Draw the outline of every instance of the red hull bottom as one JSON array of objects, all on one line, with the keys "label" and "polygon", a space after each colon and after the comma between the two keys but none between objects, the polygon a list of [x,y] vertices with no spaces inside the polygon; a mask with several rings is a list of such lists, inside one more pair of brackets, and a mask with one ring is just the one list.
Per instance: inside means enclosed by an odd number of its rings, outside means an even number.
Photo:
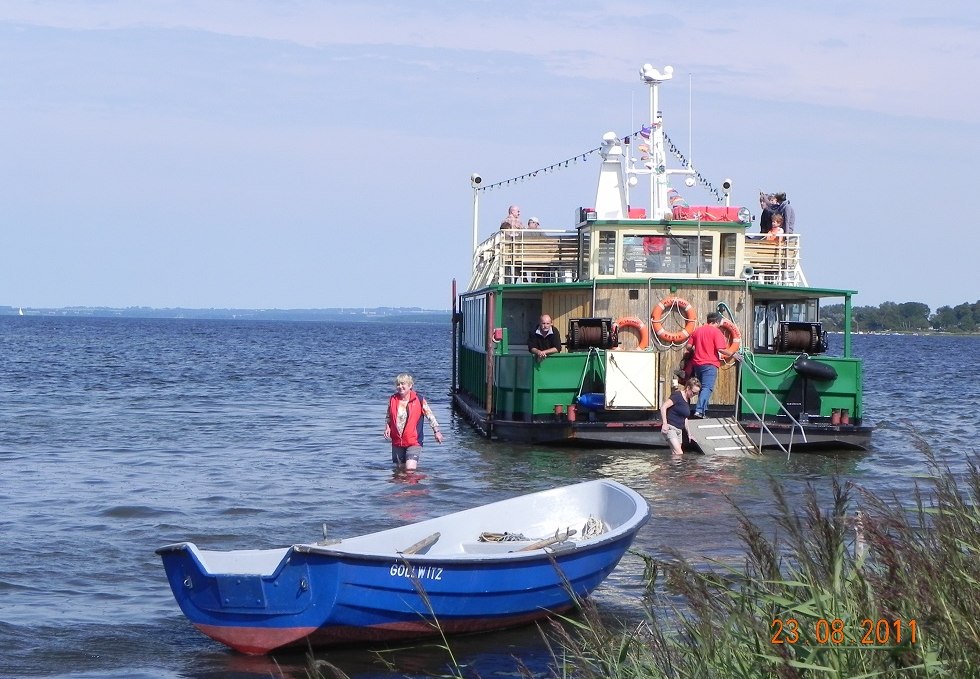
[{"label": "red hull bottom", "polygon": [[195,625],[205,635],[245,655],[263,655],[280,648],[305,645],[320,647],[357,643],[401,641],[408,639],[436,636],[440,634],[456,634],[491,631],[520,626],[553,614],[569,610],[571,605],[552,611],[543,611],[500,618],[472,618],[444,621],[438,624],[422,620],[363,627],[336,625],[313,628],[301,627],[289,628]]}]

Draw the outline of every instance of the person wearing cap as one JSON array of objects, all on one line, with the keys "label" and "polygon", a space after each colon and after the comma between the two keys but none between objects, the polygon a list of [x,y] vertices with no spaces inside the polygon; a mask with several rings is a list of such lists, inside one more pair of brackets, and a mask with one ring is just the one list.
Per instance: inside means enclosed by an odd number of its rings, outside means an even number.
[{"label": "person wearing cap", "polygon": [[532,217],[528,219],[527,226],[528,229],[536,229],[540,227],[540,222],[536,217]]}]

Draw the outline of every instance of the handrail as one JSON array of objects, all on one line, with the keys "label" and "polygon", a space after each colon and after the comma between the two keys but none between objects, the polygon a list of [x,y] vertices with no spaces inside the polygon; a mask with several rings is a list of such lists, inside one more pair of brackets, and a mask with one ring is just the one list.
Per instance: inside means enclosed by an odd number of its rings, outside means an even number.
[{"label": "handrail", "polygon": [[[800,422],[786,409],[784,405],[759,376],[754,366],[742,360],[742,369],[739,370],[736,394],[736,414],[740,412],[742,406],[746,406],[761,426],[759,437],[758,448],[762,449],[763,434],[768,434],[776,444],[787,456],[787,461],[791,454],[793,442],[797,429],[799,429],[803,443],[807,443],[805,430]],[[764,414],[767,408],[770,396],[778,403],[780,410],[792,421],[793,426],[790,432],[788,447],[783,446],[769,427],[764,418]],[[742,398],[741,379],[744,374],[751,374],[766,394],[761,415],[746,399]]]},{"label": "handrail", "polygon": [[744,263],[754,269],[751,278],[755,281],[799,286],[806,285],[801,263],[800,234],[784,234],[773,241],[766,241],[764,234],[744,234]]},{"label": "handrail", "polygon": [[476,247],[473,257],[470,291],[491,283],[504,284],[561,282],[573,280],[579,268],[578,231],[533,229],[496,231]]}]

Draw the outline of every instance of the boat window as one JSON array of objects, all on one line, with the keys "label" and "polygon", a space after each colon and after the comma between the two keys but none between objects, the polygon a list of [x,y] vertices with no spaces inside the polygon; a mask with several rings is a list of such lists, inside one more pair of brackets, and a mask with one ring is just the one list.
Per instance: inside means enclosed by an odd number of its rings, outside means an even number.
[{"label": "boat window", "polygon": [[731,233],[721,234],[720,251],[721,270],[719,273],[723,276],[734,276],[736,273],[736,253],[737,243],[740,237],[738,234]]},{"label": "boat window", "polygon": [[581,255],[579,261],[577,276],[577,280],[586,280],[592,277],[589,268],[591,248],[590,247],[590,237],[591,233],[588,228],[579,228],[579,247],[578,251]]},{"label": "boat window", "polygon": [[666,238],[666,249],[662,257],[662,272],[680,274],[712,273],[712,238],[704,236],[681,236],[671,235]]},{"label": "boat window", "polygon": [[486,347],[486,297],[472,297],[463,299],[461,303],[463,319],[462,326],[462,343],[464,347],[478,351],[484,351]]},{"label": "boat window", "polygon": [[663,257],[667,249],[667,237],[661,234],[648,234],[646,235],[625,235],[623,242],[623,257],[621,263],[622,272],[638,272],[645,273],[663,271]]},{"label": "boat window", "polygon": [[754,333],[753,350],[760,351],[773,351],[781,321],[808,322],[816,322],[818,318],[818,307],[816,298],[799,302],[775,301],[756,303],[754,311]]},{"label": "boat window", "polygon": [[503,323],[508,332],[508,345],[522,345],[526,344],[529,332],[536,327],[542,313],[543,313],[541,298],[524,299],[508,297],[504,306],[502,317]]},{"label": "boat window", "polygon": [[602,231],[597,234],[598,236],[597,248],[598,270],[599,275],[611,275],[615,273],[615,249],[616,233],[613,231]]},{"label": "boat window", "polygon": [[623,236],[622,258],[620,262],[622,273],[641,273],[710,274],[712,267],[712,238],[708,236],[679,236],[660,233],[628,233]]}]

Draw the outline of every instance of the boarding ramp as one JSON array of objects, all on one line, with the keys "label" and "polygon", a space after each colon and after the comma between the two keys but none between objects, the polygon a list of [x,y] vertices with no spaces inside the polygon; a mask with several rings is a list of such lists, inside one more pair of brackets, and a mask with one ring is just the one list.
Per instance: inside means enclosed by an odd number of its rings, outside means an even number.
[{"label": "boarding ramp", "polygon": [[760,454],[760,449],[743,428],[734,418],[709,418],[695,419],[688,419],[688,433],[691,443],[695,445],[706,455],[719,456],[750,456]]}]

